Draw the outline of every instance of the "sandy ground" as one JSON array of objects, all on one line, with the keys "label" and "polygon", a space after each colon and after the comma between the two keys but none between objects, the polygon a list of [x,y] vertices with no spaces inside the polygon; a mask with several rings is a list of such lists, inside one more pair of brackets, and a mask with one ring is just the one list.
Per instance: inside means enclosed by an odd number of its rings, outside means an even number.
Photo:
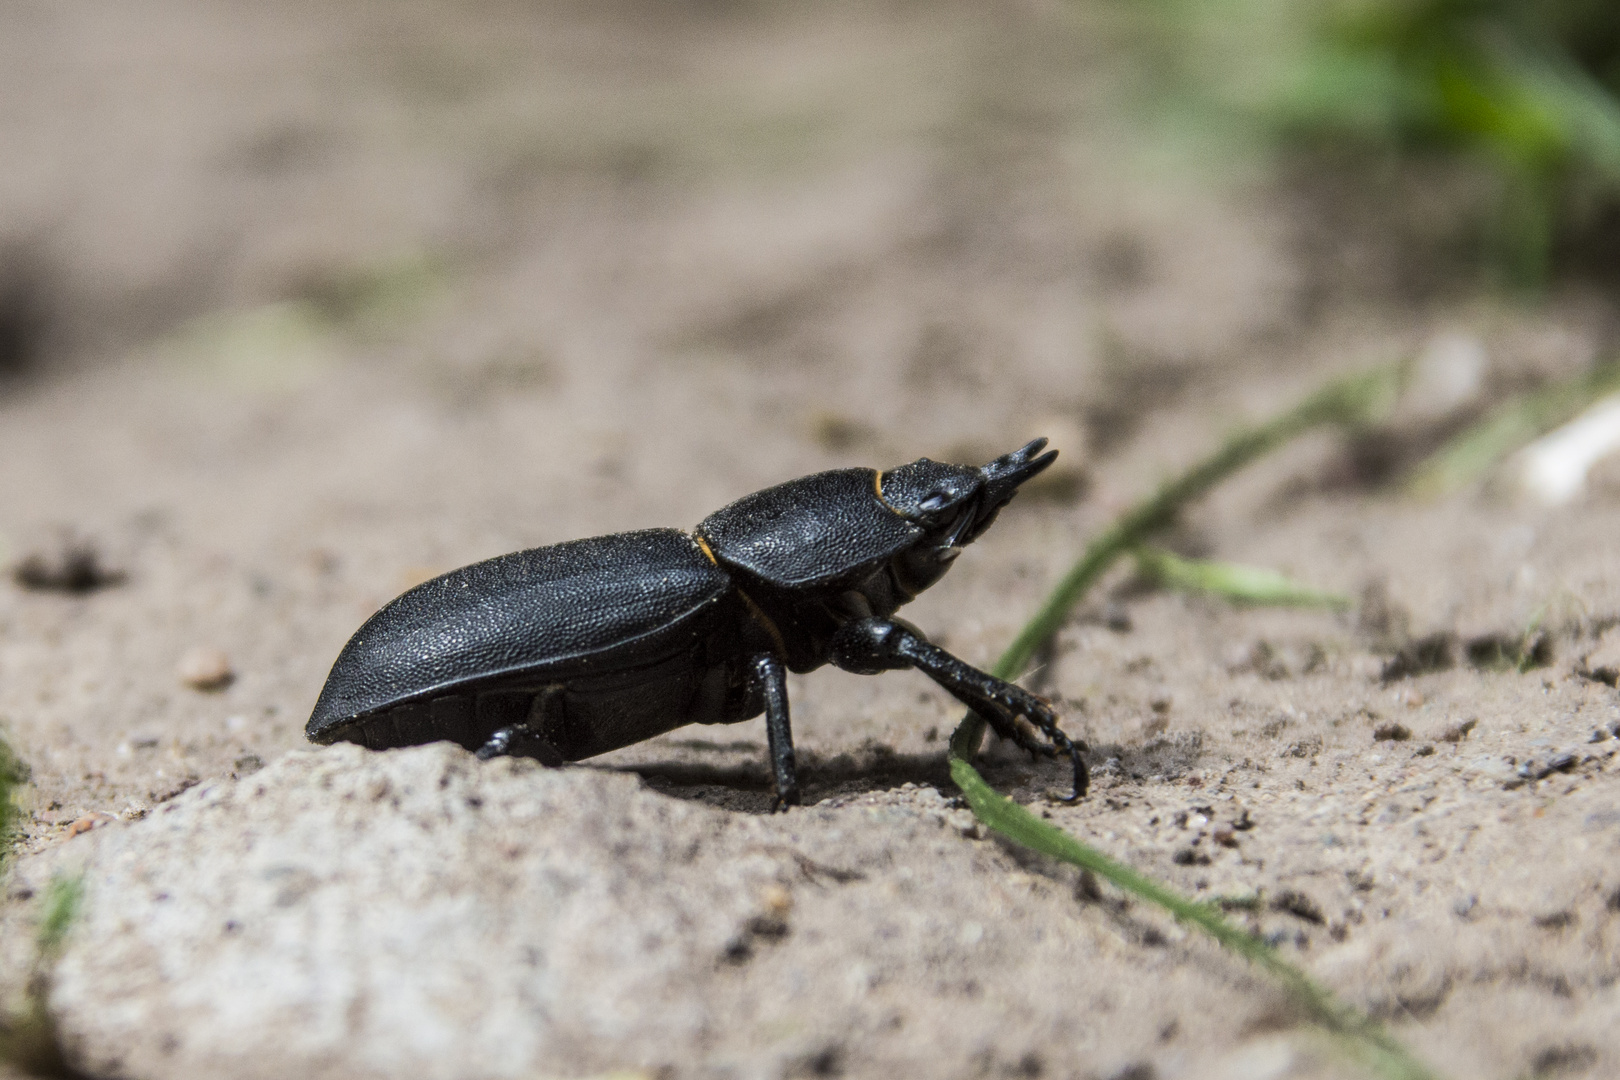
[{"label": "sandy ground", "polygon": [[[766,7],[315,5],[151,1],[118,7],[17,2],[0,15],[0,238],[11,373],[0,387],[0,541],[13,565],[81,546],[122,579],[85,594],[0,586],[0,726],[32,771],[19,854],[51,853],[89,813],[136,819],[198,782],[247,774],[293,750],[335,652],[371,610],[426,576],[509,550],[636,527],[691,524],[738,495],[815,469],[935,457],[979,461],[1045,433],[1063,450],[1064,476],[1024,498],[907,616],[972,663],[990,663],[1094,531],[1158,479],[1205,454],[1234,423],[1281,408],[1331,374],[1420,352],[1440,334],[1465,334],[1488,358],[1483,388],[1457,412],[1408,410],[1394,435],[1357,448],[1327,435],[1294,445],[1196,507],[1173,538],[1181,550],[1270,567],[1359,599],[1349,614],[1254,611],[1110,582],[1080,610],[1035,681],[1090,744],[1096,787],[1076,808],[1047,801],[1059,772],[993,746],[988,776],[1092,843],[1199,896],[1260,896],[1247,919],[1348,1000],[1373,1010],[1450,1076],[1605,1076],[1620,1071],[1620,789],[1612,756],[1620,723],[1620,489],[1602,479],[1577,503],[1551,511],[1491,490],[1419,503],[1368,482],[1379,449],[1419,446],[1498,393],[1582,368],[1610,346],[1614,314],[1600,295],[1563,291],[1532,309],[1451,297],[1403,303],[1331,260],[1301,201],[1234,165],[1132,140],[1107,20],[1085,8],[848,5],[806,14]],[[1042,875],[1075,891],[1004,931],[1037,936],[1070,919],[1117,936],[1090,976],[1100,988],[1144,965],[1167,974],[1150,1010],[1078,1059],[1056,1035],[1030,1051],[1051,1075],[1196,1075],[1203,1055],[1278,1037],[1310,1045],[1265,990],[1163,920],[999,847],[978,873]],[[920,676],[816,672],[790,685],[807,803],[833,807],[948,786],[942,755],[958,710]],[[591,764],[639,774],[652,792],[752,815],[769,804],[759,721],[725,730],[680,731]],[[197,647],[224,651],[235,677],[221,690],[187,687],[176,665]],[[1545,663],[1523,673],[1490,661],[1536,626]],[[1194,1021],[1212,984],[1238,1000],[1229,1032]],[[927,1056],[926,1015],[902,1059],[915,1075],[956,1075]],[[1390,658],[1436,634],[1442,661],[1403,675]],[[1316,1075],[1320,1056],[1285,1055],[1247,1075]],[[1227,964],[1215,983],[1172,973]],[[9,926],[33,909],[13,890]],[[1004,955],[1040,964],[1026,941]]]}]

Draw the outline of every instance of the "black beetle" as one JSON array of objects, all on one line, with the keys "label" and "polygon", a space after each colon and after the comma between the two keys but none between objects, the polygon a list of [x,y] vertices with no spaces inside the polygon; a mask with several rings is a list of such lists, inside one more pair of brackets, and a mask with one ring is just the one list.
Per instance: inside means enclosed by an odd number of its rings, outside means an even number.
[{"label": "black beetle", "polygon": [[[807,476],[746,496],[707,518],[690,535],[674,529],[648,529],[513,553],[456,570],[406,592],[373,615],[340,652],[305,730],[317,744],[348,740],[376,750],[450,739],[486,758],[520,754],[554,765],[602,754],[691,723],[736,723],[764,713],[778,808],[799,802],[786,689],[786,671],[807,672],[828,663],[861,674],[916,667],[984,718],[997,733],[1034,753],[1071,758],[1076,799],[1088,785],[1080,745],[1065,736],[1044,699],[968,665],[931,643],[893,612],[940,579],[963,547],[979,537],[1022,485],[1056,458],[1041,438],[980,468],[943,464],[925,458],[889,471],[842,469]],[[1040,743],[1016,721],[1022,715],[1051,743]]]}]

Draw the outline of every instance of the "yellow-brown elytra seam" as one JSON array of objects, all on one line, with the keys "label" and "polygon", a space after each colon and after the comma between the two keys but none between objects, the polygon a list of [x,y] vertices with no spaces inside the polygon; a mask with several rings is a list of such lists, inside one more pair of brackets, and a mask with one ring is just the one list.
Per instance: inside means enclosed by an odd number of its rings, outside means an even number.
[{"label": "yellow-brown elytra seam", "polygon": [[[788,651],[783,637],[778,627],[750,596],[739,588],[738,593],[750,615],[766,632],[781,655],[786,656]],[[692,538],[711,562],[718,567],[720,565],[706,541],[701,536],[695,535]]]}]

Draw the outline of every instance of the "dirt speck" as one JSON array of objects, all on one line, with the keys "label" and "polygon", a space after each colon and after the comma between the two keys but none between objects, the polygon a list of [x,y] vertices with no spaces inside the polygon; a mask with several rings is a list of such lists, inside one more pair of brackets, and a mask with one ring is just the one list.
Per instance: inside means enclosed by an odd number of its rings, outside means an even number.
[{"label": "dirt speck", "polygon": [[83,595],[124,583],[125,571],[105,566],[101,553],[93,543],[80,539],[64,539],[51,550],[30,552],[19,560],[12,570],[12,578],[20,586],[28,590]]}]

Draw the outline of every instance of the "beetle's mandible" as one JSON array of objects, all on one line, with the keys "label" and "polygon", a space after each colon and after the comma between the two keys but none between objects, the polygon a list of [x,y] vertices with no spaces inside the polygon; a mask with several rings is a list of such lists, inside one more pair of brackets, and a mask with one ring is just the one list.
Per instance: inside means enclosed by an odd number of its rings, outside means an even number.
[{"label": "beetle's mandible", "polygon": [[[1076,799],[1088,785],[1081,744],[1065,736],[1049,703],[1028,691],[976,669],[936,646],[893,613],[941,578],[958,554],[985,531],[1020,486],[1056,459],[1040,438],[979,468],[922,460],[890,470],[844,469],[807,476],[746,496],[707,518],[690,534],[674,529],[650,529],[517,552],[459,569],[405,592],[371,617],[341,650],[305,730],[318,744],[348,740],[377,750],[450,739],[486,758],[522,754],[552,766],[618,749],[690,723],[736,723],[764,713],[778,809],[799,802],[785,675],[828,664],[863,675],[910,667],[920,670],[982,717],[998,734],[1037,754],[1070,758]],[[1046,738],[1037,741],[1020,717]]]}]

